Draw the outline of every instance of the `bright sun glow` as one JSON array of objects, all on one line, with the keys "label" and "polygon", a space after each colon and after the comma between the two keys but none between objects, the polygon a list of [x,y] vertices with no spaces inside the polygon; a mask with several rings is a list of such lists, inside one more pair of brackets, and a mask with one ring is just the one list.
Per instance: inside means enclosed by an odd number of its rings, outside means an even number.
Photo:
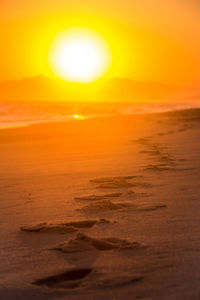
[{"label": "bright sun glow", "polygon": [[61,32],[55,39],[50,50],[50,64],[54,72],[60,77],[69,81],[82,82],[90,82],[95,80],[104,74],[108,69],[110,65],[111,61],[111,57],[109,49],[105,42],[99,35],[92,31],[87,29],[72,29],[67,31]]},{"label": "bright sun glow", "polygon": [[83,115],[73,115],[73,118],[79,120],[84,120],[85,119]]}]

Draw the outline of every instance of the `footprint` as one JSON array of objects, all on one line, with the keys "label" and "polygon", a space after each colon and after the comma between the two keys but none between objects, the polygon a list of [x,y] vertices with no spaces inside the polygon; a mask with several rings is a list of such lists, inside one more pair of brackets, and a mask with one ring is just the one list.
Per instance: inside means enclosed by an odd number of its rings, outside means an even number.
[{"label": "footprint", "polygon": [[74,269],[60,274],[47,277],[34,281],[33,284],[39,286],[45,286],[49,288],[60,289],[58,288],[65,289],[73,289],[81,287],[105,288],[125,286],[126,285],[133,284],[140,281],[144,279],[143,275],[138,274],[134,274],[131,272],[125,272],[121,271],[119,275],[111,272],[107,273],[103,273],[97,272],[91,268],[84,268],[80,269]]},{"label": "footprint", "polygon": [[159,165],[151,165],[147,166],[142,170],[146,171],[155,172],[170,171],[177,172],[181,171],[179,172],[186,171],[191,171],[195,169],[196,168],[176,168],[168,167],[168,164],[161,164]]},{"label": "footprint", "polygon": [[170,163],[170,164],[174,164],[175,162],[175,158],[174,160],[171,156],[170,158],[170,155],[166,154],[167,155],[162,155],[160,158],[160,160],[164,162],[164,161]]},{"label": "footprint", "polygon": [[164,204],[161,204],[157,205],[147,205],[139,207],[134,211],[145,211],[143,212],[147,211],[145,212],[151,211],[155,211],[159,209],[165,208],[168,206]]},{"label": "footprint", "polygon": [[[122,195],[123,197],[127,199],[132,199],[130,200],[135,199],[141,197],[150,197],[151,195],[152,194],[144,193],[139,193],[133,191],[133,190],[129,190],[123,194]],[[138,183],[141,184],[143,183]],[[143,185],[142,187],[144,187]]]},{"label": "footprint", "polygon": [[75,238],[68,241],[54,248],[54,250],[58,250],[65,253],[74,253],[79,252],[96,250],[103,251],[113,250],[120,249],[118,250],[125,249],[138,249],[143,248],[139,243],[135,242],[130,242],[126,240],[122,240],[117,238],[93,238],[86,235],[82,233],[78,233]]},{"label": "footprint", "polygon": [[[134,199],[140,197],[149,197],[150,195],[146,193],[137,193],[132,190],[128,190],[127,192],[121,193],[114,193],[99,195],[91,195],[87,196],[79,197],[74,198],[74,200],[79,201],[86,201],[84,202],[90,201],[95,203],[96,202],[110,200],[111,197],[113,200],[120,197],[128,199]],[[136,186],[140,186],[144,187],[145,184],[145,187],[149,187],[149,184],[145,183],[135,183],[132,185]]]},{"label": "footprint", "polygon": [[50,288],[61,288],[70,289],[79,287],[81,284],[83,279],[87,277],[87,276],[91,274],[92,270],[91,268],[85,268],[81,269],[76,269],[65,272],[60,274],[47,277],[34,281],[33,284],[40,286],[46,286]]},{"label": "footprint", "polygon": [[132,185],[135,187],[137,187],[150,188],[154,186],[154,185],[150,183],[146,182],[136,182]]},{"label": "footprint", "polygon": [[132,141],[135,143],[142,144],[146,144],[150,142],[151,138],[152,137],[145,137],[147,138],[142,138],[135,140]]},{"label": "footprint", "polygon": [[167,163],[171,165],[174,164],[175,164],[175,160],[170,154],[163,152],[159,149],[158,145],[154,146],[152,146],[152,150],[144,150],[140,151],[140,153],[145,154],[147,154],[151,156],[157,156],[158,161],[162,161]]},{"label": "footprint", "polygon": [[109,211],[118,210],[124,208],[130,207],[131,205],[132,204],[122,203],[123,202],[114,203],[109,200],[101,200],[103,201],[99,201],[92,203],[91,203],[81,208],[80,210],[85,212],[88,213],[97,213],[108,210]]},{"label": "footprint", "polygon": [[21,231],[32,232],[44,232],[48,233],[52,232],[59,233],[65,233],[74,232],[78,230],[78,228],[90,228],[94,226],[96,224],[106,223],[110,223],[110,221],[104,219],[100,219],[98,220],[87,220],[71,222],[60,224],[55,224],[41,223],[36,225],[30,226],[24,226],[20,228]]},{"label": "footprint", "polygon": [[133,186],[133,183],[128,182],[127,180],[129,180],[140,177],[144,177],[140,175],[135,175],[137,176],[122,176],[108,177],[98,178],[90,180],[91,183],[93,183],[97,184],[96,188],[102,188],[106,189],[108,188],[113,189],[128,188]]},{"label": "footprint", "polygon": [[154,157],[154,155],[158,156],[156,155],[160,156],[161,154],[160,150],[144,150],[140,151],[140,153],[145,154],[153,155]]},{"label": "footprint", "polygon": [[135,186],[131,183],[127,182],[123,180],[117,180],[115,181],[106,183],[98,185],[96,188],[109,189],[119,189],[132,187]]},{"label": "footprint", "polygon": [[165,164],[162,164],[158,165],[150,165],[146,166],[143,170],[145,171],[158,172],[173,170],[173,169],[169,167]]},{"label": "footprint", "polygon": [[144,279],[144,278],[142,275],[138,274],[133,275],[133,274],[126,272],[120,272],[120,274],[105,274],[105,275],[98,278],[97,287],[107,288],[110,287],[118,287],[127,285],[135,283],[140,281]]},{"label": "footprint", "polygon": [[86,213],[100,213],[103,211],[111,211],[115,210],[126,211],[138,212],[145,211],[152,211],[168,207],[164,204],[148,205],[144,204],[140,205],[134,205],[130,203],[112,203],[112,202],[108,200],[109,201],[101,201],[90,204],[80,209],[82,211]]},{"label": "footprint", "polygon": [[178,129],[178,132],[183,132],[187,130],[186,128],[182,128]]},{"label": "footprint", "polygon": [[77,229],[71,226],[67,226],[60,224],[56,224],[40,223],[40,224],[29,226],[24,226],[20,227],[21,232],[22,231],[29,232],[52,233],[59,233],[61,234],[75,232],[79,229]]},{"label": "footprint", "polygon": [[159,133],[158,132],[157,136],[163,136],[167,134],[165,133],[161,133],[163,132]]},{"label": "footprint", "polygon": [[120,197],[123,194],[121,193],[109,193],[111,194],[95,195],[91,195],[79,197],[75,197],[74,200],[79,201],[91,201],[102,200],[106,200],[110,198]]},{"label": "footprint", "polygon": [[134,187],[133,183],[128,182],[127,180],[140,177],[141,176],[122,176],[120,177],[111,177],[99,178],[91,180],[89,181],[96,184],[100,184],[95,188],[101,188],[108,189],[106,188],[116,189]]},{"label": "footprint", "polygon": [[183,132],[188,130],[192,128],[192,126],[186,125],[183,127],[182,127],[177,131],[182,132]]},{"label": "footprint", "polygon": [[123,180],[121,179],[125,180],[134,179],[134,178],[143,177],[142,175],[132,175],[128,176],[122,176],[106,177],[98,178],[90,180],[90,182],[97,183],[111,182],[114,180]]}]

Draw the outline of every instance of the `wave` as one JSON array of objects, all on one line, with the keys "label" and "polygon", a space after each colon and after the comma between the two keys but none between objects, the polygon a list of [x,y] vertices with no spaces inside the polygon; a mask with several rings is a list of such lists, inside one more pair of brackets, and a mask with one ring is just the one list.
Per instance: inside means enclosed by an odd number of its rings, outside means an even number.
[{"label": "wave", "polygon": [[120,115],[118,114],[128,115],[152,113],[157,113],[194,108],[200,108],[200,102],[196,101],[180,102],[164,102],[138,103],[129,104],[125,103],[85,103],[43,102],[1,102],[0,107],[0,128],[16,127],[39,123],[50,122],[55,122],[71,120],[71,119],[76,118],[82,119],[98,117]]}]

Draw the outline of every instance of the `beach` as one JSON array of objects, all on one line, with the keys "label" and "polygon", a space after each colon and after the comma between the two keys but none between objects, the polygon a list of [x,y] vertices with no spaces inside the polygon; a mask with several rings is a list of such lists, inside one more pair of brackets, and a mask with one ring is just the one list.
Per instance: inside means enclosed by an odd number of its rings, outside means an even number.
[{"label": "beach", "polygon": [[187,109],[178,111],[132,115],[118,115],[89,118],[84,120],[75,120],[38,124],[17,128],[7,128],[0,130],[1,155],[0,160],[0,207],[1,211],[0,228],[1,237],[0,254],[0,299],[90,299],[98,300],[103,299],[171,299],[200,299],[200,232],[199,228],[200,194],[199,182],[200,174],[200,109]]}]

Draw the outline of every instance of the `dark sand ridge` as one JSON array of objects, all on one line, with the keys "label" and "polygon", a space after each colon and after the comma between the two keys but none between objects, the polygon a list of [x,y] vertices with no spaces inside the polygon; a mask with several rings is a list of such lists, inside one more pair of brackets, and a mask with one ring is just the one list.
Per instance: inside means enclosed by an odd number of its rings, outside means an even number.
[{"label": "dark sand ridge", "polygon": [[21,227],[21,231],[30,232],[44,232],[49,233],[47,232],[63,233],[74,232],[81,228],[90,228],[97,224],[108,223],[109,223],[109,221],[104,219],[100,219],[98,220],[91,220],[77,221],[59,224],[52,224],[44,223],[40,223],[36,225],[30,226],[23,226]]}]

